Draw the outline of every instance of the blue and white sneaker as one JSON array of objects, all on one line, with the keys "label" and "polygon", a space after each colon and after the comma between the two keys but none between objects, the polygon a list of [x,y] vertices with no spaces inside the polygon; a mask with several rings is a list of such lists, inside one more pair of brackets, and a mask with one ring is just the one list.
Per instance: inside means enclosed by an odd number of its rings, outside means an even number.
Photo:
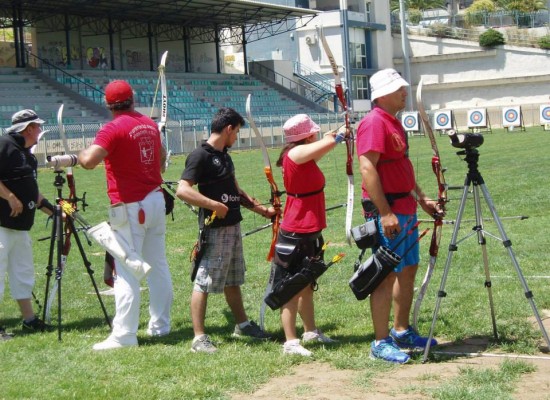
[{"label": "blue and white sneaker", "polygon": [[[429,338],[420,336],[410,325],[404,333],[398,334],[393,327],[390,331],[390,336],[394,341],[397,346],[402,349],[424,349],[426,346]],[[436,340],[432,338],[430,343],[430,347],[436,346],[438,344]]]},{"label": "blue and white sneaker", "polygon": [[401,351],[399,347],[398,348],[391,337],[386,338],[381,340],[377,346],[375,340],[371,344],[370,359],[379,359],[390,362],[399,364],[403,364],[407,363],[410,359],[409,355]]}]

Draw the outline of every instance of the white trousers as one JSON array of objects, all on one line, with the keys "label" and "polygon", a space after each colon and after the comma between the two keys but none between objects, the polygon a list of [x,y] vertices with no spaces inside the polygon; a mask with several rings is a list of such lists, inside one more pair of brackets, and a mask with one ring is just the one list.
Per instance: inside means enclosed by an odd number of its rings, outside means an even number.
[{"label": "white trousers", "polygon": [[7,272],[9,279],[11,295],[15,300],[28,299],[32,298],[32,292],[35,282],[33,258],[32,246],[32,242],[29,231],[21,231],[0,227],[0,302],[3,298],[5,287],[5,277]]},{"label": "white trousers", "polygon": [[[147,195],[142,201],[126,204],[133,242],[136,250],[152,268],[146,279],[149,287],[149,309],[150,319],[148,325],[148,333],[152,335],[163,335],[170,332],[170,311],[173,298],[173,291],[171,277],[166,257],[165,240],[166,227],[164,198],[162,192],[154,191]],[[138,329],[139,321],[141,295],[140,290],[140,282],[125,268],[115,259],[116,270],[117,274],[114,285],[116,312],[113,321],[113,336],[122,339],[136,335]],[[143,224],[139,224],[138,215],[140,208],[145,212],[145,220]]]}]

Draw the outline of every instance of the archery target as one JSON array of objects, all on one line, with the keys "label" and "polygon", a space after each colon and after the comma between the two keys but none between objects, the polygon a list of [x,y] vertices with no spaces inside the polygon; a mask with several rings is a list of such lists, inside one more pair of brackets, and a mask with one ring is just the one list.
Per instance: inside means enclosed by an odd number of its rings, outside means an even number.
[{"label": "archery target", "polygon": [[435,113],[434,124],[434,128],[437,130],[448,130],[452,129],[452,111],[450,110],[440,110],[442,111],[438,111]]},{"label": "archery target", "polygon": [[403,128],[404,126],[405,131],[410,132],[408,131],[418,132],[419,130],[419,126],[418,113],[416,112],[406,112],[402,114],[402,119],[401,117]]},{"label": "archery target", "polygon": [[521,127],[521,111],[520,106],[515,106],[513,107],[506,107],[502,109],[502,124],[504,128],[511,127]]},{"label": "archery target", "polygon": [[468,119],[467,124],[468,128],[483,128],[487,127],[486,118],[486,109],[470,109],[472,110],[468,110]]},{"label": "archery target", "polygon": [[540,124],[543,125],[550,124],[550,105],[541,105],[540,108]]}]

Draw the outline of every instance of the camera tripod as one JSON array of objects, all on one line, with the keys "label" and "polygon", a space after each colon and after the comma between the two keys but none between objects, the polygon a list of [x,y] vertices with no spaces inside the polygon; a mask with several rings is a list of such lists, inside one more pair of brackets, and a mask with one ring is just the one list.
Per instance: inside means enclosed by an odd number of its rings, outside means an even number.
[{"label": "camera tripod", "polygon": [[[78,247],[82,260],[93,286],[106,320],[107,324],[111,327],[110,320],[93,275],[94,271],[91,268],[91,264],[86,255],[76,227],[73,216],[66,215],[64,225],[63,220],[63,211],[61,207],[60,202],[64,200],[62,196],[62,189],[65,179],[62,175],[64,170],[55,169],[56,176],[54,181],[54,185],[57,189],[57,195],[55,208],[52,217],[53,221],[50,239],[50,244],[48,262],[46,276],[47,276],[46,283],[43,316],[43,321],[49,321],[50,317],[49,312],[56,293],[57,296],[58,339],[61,340],[62,280],[64,270],[71,243],[71,235],[73,235]],[[50,282],[54,269],[54,258],[55,260],[55,281],[52,286],[50,295]],[[84,199],[68,200],[74,202],[81,201],[85,204]],[[84,227],[85,230],[90,227]]]},{"label": "camera tripod", "polygon": [[[422,362],[426,362],[429,354],[431,340],[433,335],[439,309],[442,298],[446,296],[445,286],[454,252],[458,250],[457,244],[477,234],[478,243],[481,247],[484,266],[485,278],[484,284],[487,289],[490,307],[493,331],[495,339],[498,339],[492,292],[492,284],[489,269],[486,245],[486,235],[501,241],[508,253],[523,288],[525,296],[530,304],[546,343],[550,348],[550,340],[540,317],[533,299],[533,295],[528,286],[512,249],[512,244],[505,232],[501,221],[497,213],[494,203],[478,169],[479,153],[477,149],[467,146],[464,150],[457,152],[458,156],[465,156],[464,160],[468,165],[468,171],[465,179],[463,192],[459,207],[455,225],[452,235],[447,258],[438,293],[428,340],[424,352]],[[471,233],[459,241],[457,239],[469,190],[471,184],[475,211],[475,224]],[[493,235],[484,229],[479,191],[480,189],[497,226],[500,236]]]}]

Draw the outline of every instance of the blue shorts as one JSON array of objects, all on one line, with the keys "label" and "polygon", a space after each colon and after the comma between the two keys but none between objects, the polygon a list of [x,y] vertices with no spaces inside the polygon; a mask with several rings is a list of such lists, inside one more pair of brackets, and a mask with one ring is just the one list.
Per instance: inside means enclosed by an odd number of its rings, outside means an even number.
[{"label": "blue shorts", "polygon": [[[419,261],[418,228],[406,236],[406,238],[398,246],[394,248],[395,244],[401,240],[407,231],[408,231],[416,224],[417,220],[416,213],[412,218],[405,228],[403,230],[403,227],[407,221],[411,216],[410,215],[396,214],[400,225],[402,228],[401,234],[394,239],[389,239],[384,236],[380,221],[380,217],[377,217],[377,221],[379,234],[379,243],[387,247],[400,256],[402,256],[401,262],[394,268],[394,272],[401,272],[405,267],[410,266],[417,265]],[[403,256],[406,251],[411,247],[407,254]],[[378,250],[375,247],[373,251]]]}]

